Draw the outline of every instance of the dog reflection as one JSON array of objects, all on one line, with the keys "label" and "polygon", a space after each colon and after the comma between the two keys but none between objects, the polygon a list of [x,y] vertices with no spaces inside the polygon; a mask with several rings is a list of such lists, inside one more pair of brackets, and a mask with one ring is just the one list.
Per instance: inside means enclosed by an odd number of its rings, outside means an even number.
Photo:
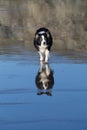
[{"label": "dog reflection", "polygon": [[49,64],[43,64],[41,61],[40,66],[40,68],[38,73],[36,77],[36,85],[38,89],[38,91],[37,95],[40,95],[45,94],[49,96],[52,96],[52,92],[51,91],[53,87],[54,83],[53,71],[50,69]]}]

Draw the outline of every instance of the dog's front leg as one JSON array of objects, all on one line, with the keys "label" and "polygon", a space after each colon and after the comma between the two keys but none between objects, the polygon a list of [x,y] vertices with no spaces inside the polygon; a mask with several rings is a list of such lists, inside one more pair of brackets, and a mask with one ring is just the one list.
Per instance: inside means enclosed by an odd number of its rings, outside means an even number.
[{"label": "dog's front leg", "polygon": [[45,68],[46,66],[46,75],[49,76],[51,72],[50,73],[50,69],[49,64],[46,64]]},{"label": "dog's front leg", "polygon": [[41,73],[43,69],[43,62],[40,62],[40,67],[39,72]]},{"label": "dog's front leg", "polygon": [[42,53],[40,52],[38,52],[40,56],[40,60],[41,62],[44,61],[44,57]]},{"label": "dog's front leg", "polygon": [[45,63],[48,63],[49,55],[49,50],[46,50],[45,53]]}]

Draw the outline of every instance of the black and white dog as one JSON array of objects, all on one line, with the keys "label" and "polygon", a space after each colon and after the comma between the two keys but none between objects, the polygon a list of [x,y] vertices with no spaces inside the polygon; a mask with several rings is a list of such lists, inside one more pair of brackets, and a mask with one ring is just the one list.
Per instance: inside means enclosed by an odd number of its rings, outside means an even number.
[{"label": "black and white dog", "polygon": [[40,61],[45,61],[45,63],[47,63],[49,58],[49,54],[53,41],[52,36],[49,30],[48,29],[43,27],[43,28],[38,29],[35,34],[34,43],[35,48],[37,49],[40,56]]},{"label": "black and white dog", "polygon": [[40,68],[36,76],[35,81],[36,85],[38,89],[38,93],[36,94],[40,95],[45,94],[49,96],[52,96],[52,90],[54,83],[54,78],[53,74],[54,74],[52,69],[50,68],[49,64],[43,64],[43,62],[40,62]]}]

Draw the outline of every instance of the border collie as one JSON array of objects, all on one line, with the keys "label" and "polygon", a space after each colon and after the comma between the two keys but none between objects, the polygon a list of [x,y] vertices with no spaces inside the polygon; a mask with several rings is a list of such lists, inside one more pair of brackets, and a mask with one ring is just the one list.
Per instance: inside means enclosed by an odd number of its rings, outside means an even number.
[{"label": "border collie", "polygon": [[49,96],[52,96],[52,90],[54,83],[53,69],[52,71],[49,65],[50,64],[43,64],[43,62],[40,63],[40,68],[38,73],[37,73],[35,81],[36,83],[37,89],[38,87],[38,91],[37,95],[40,95],[45,94]]},{"label": "border collie", "polygon": [[47,28],[41,27],[43,28],[40,28],[36,31],[34,39],[34,45],[36,49],[37,49],[40,56],[40,61],[45,61],[45,63],[48,63],[49,55],[50,50],[53,42],[52,36],[50,32]]}]

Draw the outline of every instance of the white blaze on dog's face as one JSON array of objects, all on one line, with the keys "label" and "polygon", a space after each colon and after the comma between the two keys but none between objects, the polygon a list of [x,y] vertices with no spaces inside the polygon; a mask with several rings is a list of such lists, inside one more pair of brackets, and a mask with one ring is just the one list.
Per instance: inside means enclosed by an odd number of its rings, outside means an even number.
[{"label": "white blaze on dog's face", "polygon": [[43,34],[41,37],[41,46],[46,46],[46,40]]},{"label": "white blaze on dog's face", "polygon": [[38,33],[41,35],[41,46],[45,46],[46,44],[46,40],[44,35],[45,33],[46,32],[42,31]]}]

